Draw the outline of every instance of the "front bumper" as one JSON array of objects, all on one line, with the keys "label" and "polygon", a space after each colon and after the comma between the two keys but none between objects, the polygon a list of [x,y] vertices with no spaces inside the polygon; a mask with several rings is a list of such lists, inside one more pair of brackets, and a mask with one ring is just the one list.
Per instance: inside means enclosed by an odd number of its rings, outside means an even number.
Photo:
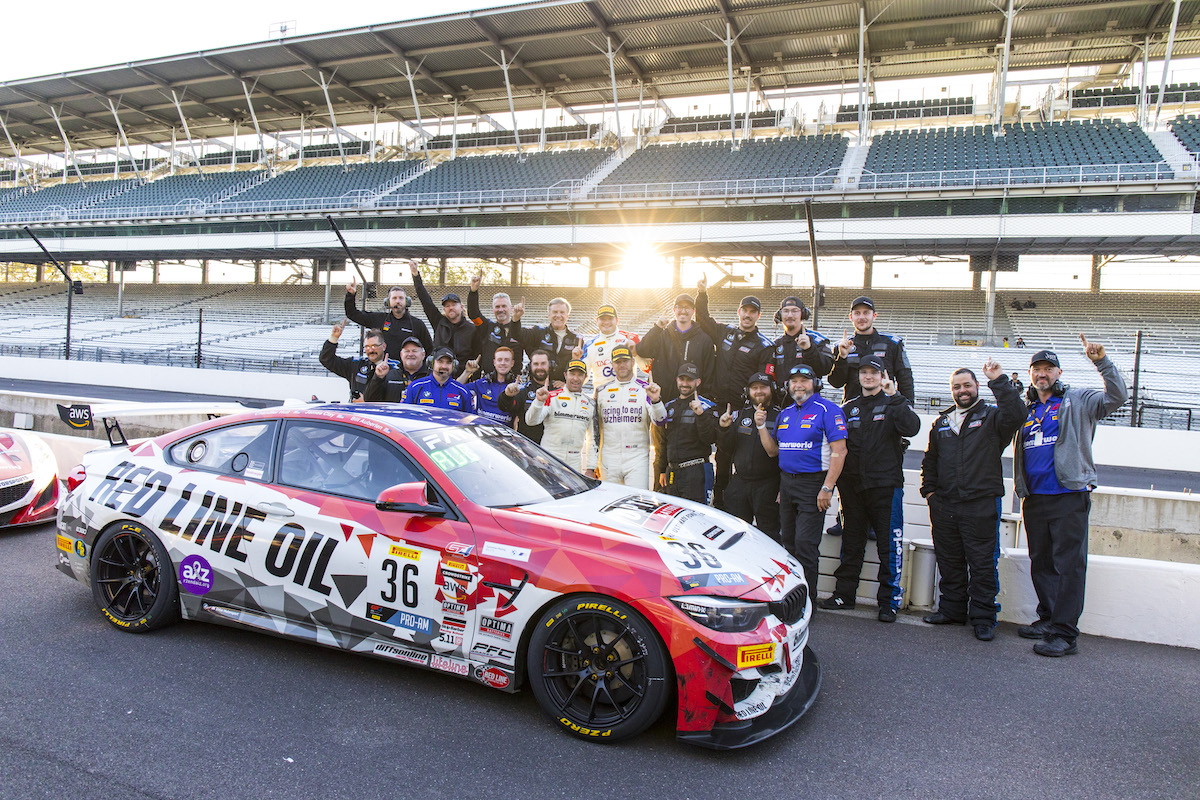
[{"label": "front bumper", "polygon": [[751,719],[719,723],[709,730],[697,731],[681,731],[677,733],[677,740],[693,745],[718,750],[743,748],[764,740],[786,729],[802,717],[811,707],[819,691],[821,680],[821,666],[812,649],[806,645],[803,651],[803,664],[799,677],[786,695],[776,701],[766,713]]}]

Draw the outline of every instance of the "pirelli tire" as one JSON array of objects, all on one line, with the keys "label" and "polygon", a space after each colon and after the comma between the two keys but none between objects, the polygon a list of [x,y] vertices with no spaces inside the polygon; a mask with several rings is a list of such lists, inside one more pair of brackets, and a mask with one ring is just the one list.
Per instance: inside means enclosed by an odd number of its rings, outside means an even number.
[{"label": "pirelli tire", "polygon": [[660,717],[672,694],[674,679],[668,652],[652,625],[628,605],[601,595],[577,595],[562,600],[548,607],[531,634],[527,662],[529,684],[542,709],[571,734],[590,741],[614,742],[640,734]]},{"label": "pirelli tire", "polygon": [[93,598],[105,618],[115,627],[131,633],[144,633],[175,622],[180,618],[179,592],[173,564],[165,548],[154,533],[135,521],[112,525],[99,536],[92,548],[89,568]]}]

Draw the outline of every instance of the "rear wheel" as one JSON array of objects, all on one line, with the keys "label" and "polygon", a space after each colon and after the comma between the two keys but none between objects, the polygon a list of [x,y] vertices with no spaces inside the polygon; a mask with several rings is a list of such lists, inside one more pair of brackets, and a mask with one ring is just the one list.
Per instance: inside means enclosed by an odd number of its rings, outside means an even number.
[{"label": "rear wheel", "polygon": [[539,621],[531,637],[527,662],[531,690],[544,710],[577,737],[599,741],[615,741],[639,734],[659,718],[671,694],[672,671],[666,650],[653,627],[631,607],[613,599],[593,594],[565,599],[550,607]]},{"label": "rear wheel", "polygon": [[94,600],[108,621],[115,626],[130,632],[141,633],[161,627],[177,620],[180,614],[178,588],[172,563],[166,549],[152,532],[138,523],[124,523],[107,529],[98,539],[92,549],[90,572]]}]

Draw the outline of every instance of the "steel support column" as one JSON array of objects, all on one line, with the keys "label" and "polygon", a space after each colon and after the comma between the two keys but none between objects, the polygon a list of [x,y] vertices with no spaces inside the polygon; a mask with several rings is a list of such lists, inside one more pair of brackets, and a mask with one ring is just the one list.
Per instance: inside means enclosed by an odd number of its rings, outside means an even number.
[{"label": "steel support column", "polygon": [[1008,68],[1011,45],[1012,24],[1015,13],[1013,0],[1008,0],[1005,15],[1005,32],[1003,50],[999,67],[998,83],[994,119],[998,132],[1003,122]]},{"label": "steel support column", "polygon": [[[58,112],[53,106],[50,106],[50,110],[64,144],[64,155],[68,163],[75,171],[78,178],[82,181],[82,175],[75,161],[74,151],[71,147],[62,125]],[[66,165],[64,165],[63,181],[65,184],[66,170]]]},{"label": "steel support column", "polygon": [[607,55],[609,66],[610,78],[614,107],[614,113],[617,135],[619,141],[623,139],[620,120],[620,116],[619,103],[615,73],[615,53],[612,42],[612,36],[606,37],[607,47]]},{"label": "steel support column", "polygon": [[858,67],[858,79],[859,101],[858,105],[859,123],[859,141],[860,145],[865,142],[869,134],[870,122],[867,106],[866,79],[867,66],[865,60],[865,46],[867,26],[865,18],[865,6],[860,4],[859,11],[859,44]]},{"label": "steel support column", "polygon": [[322,71],[318,71],[318,75],[320,79],[320,84],[327,104],[327,108],[335,137],[341,162],[344,170],[348,171],[348,166],[345,155],[331,99],[328,90],[329,82]]},{"label": "steel support column", "polygon": [[263,134],[252,101],[252,94],[250,88],[243,79],[241,83],[247,103],[247,107],[257,136],[259,147],[259,157],[260,163],[266,159],[265,144]]},{"label": "steel support column", "polygon": [[172,88],[171,96],[182,124],[186,137],[188,141],[193,160],[201,177],[203,177],[203,168],[197,155],[194,141],[190,133],[190,129],[186,117],[182,111],[181,100],[178,94]]},{"label": "steel support column", "polygon": [[1155,111],[1154,128],[1157,129],[1164,99],[1177,28],[1180,11],[1181,0],[1174,0],[1174,4],[1166,51],[1164,58],[1163,69]]},{"label": "steel support column", "polygon": [[10,134],[6,124],[6,119],[7,115],[0,116],[0,128],[2,128],[7,141],[16,161],[18,173],[18,178],[20,182],[25,182],[25,173],[20,151],[15,144]]}]

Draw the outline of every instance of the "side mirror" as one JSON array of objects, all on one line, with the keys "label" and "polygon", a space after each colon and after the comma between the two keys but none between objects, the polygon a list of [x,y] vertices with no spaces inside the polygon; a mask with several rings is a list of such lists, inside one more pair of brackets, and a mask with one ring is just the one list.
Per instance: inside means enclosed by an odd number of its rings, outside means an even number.
[{"label": "side mirror", "polygon": [[376,507],[380,510],[423,514],[433,516],[444,516],[447,512],[445,506],[429,499],[428,485],[425,481],[408,483],[395,485],[385,489],[380,493],[376,501]]}]

